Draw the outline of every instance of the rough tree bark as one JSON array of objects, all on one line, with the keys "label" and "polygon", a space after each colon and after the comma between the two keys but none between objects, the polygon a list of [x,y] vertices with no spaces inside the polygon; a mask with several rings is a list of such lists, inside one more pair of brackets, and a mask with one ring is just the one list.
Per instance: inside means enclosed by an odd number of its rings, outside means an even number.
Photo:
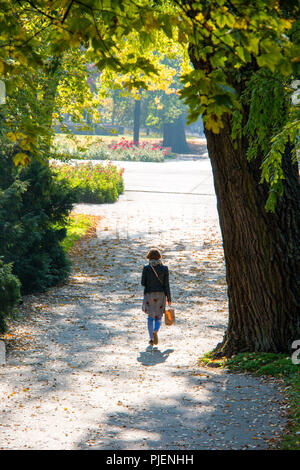
[{"label": "rough tree bark", "polygon": [[298,166],[291,161],[289,148],[284,156],[285,190],[284,196],[278,201],[275,213],[266,213],[265,206],[267,195],[267,188],[259,183],[261,159],[259,156],[252,162],[247,161],[246,154],[248,143],[244,140],[238,149],[234,149],[231,137],[231,125],[229,116],[224,116],[224,126],[219,135],[205,129],[209,154],[212,165],[225,258],[229,303],[229,324],[223,340],[214,350],[217,355],[230,356],[238,352],[254,351],[269,352],[289,352],[293,340],[300,338],[300,186],[298,180]]}]

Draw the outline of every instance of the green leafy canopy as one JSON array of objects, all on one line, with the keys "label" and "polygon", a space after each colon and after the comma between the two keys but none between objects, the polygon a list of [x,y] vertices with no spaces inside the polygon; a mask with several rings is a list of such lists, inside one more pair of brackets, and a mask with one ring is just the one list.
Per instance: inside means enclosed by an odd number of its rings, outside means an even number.
[{"label": "green leafy canopy", "polygon": [[[63,54],[73,48],[80,48],[99,69],[109,68],[118,73],[131,74],[131,86],[141,87],[145,85],[147,76],[154,76],[158,69],[154,59],[149,54],[149,50],[155,48],[163,34],[166,41],[177,43],[187,50],[194,67],[182,74],[183,87],[180,95],[189,108],[189,122],[194,122],[201,114],[206,129],[218,134],[223,126],[223,116],[228,113],[236,117],[244,113],[242,92],[247,88],[251,75],[260,76],[260,70],[280,76],[282,84],[296,77],[299,71],[299,3],[295,1],[259,0],[254,1],[244,0],[168,0],[164,1],[128,0],[43,0],[19,2],[15,0],[0,0],[0,74],[17,76],[22,67],[35,68],[45,64],[50,56]],[[248,157],[253,158],[257,147],[265,151],[262,179],[270,183],[274,192],[280,195],[280,158],[284,142],[293,139],[292,145],[297,139],[298,119],[294,112],[288,111],[287,116],[272,134],[268,128],[264,142],[261,134],[250,119],[247,125],[250,138]],[[131,34],[136,38],[136,50],[123,55],[124,44]],[[237,140],[241,134],[235,121],[233,128]],[[259,101],[253,90],[251,107]],[[251,117],[258,114],[252,108]],[[41,46],[46,40],[47,48]]]}]

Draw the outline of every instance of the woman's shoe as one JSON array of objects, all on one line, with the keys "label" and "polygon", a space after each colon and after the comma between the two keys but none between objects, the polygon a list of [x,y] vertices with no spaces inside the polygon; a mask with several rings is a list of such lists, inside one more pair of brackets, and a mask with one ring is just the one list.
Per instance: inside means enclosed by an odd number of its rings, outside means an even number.
[{"label": "woman's shoe", "polygon": [[157,345],[158,343],[158,336],[157,331],[154,331],[153,334],[153,341],[154,345]]},{"label": "woman's shoe", "polygon": [[154,342],[153,344],[153,340],[150,340],[149,343],[150,346],[153,346]]}]

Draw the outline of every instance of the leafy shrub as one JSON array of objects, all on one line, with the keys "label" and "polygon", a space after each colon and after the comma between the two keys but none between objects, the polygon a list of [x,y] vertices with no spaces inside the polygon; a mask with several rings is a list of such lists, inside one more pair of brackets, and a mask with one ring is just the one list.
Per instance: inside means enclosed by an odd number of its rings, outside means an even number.
[{"label": "leafy shrub", "polygon": [[82,163],[73,165],[63,164],[53,164],[52,167],[58,181],[62,181],[72,188],[76,190],[79,202],[92,203],[102,203],[115,202],[120,194],[124,191],[124,185],[122,176],[123,170],[120,170],[109,162],[108,164],[98,164],[94,165],[90,163]]},{"label": "leafy shrub", "polygon": [[21,298],[20,293],[20,288],[21,284],[19,280],[16,276],[12,274],[12,264],[5,264],[0,258],[0,334],[4,333],[6,330],[6,325],[5,318],[12,316],[17,305]]},{"label": "leafy shrub", "polygon": [[2,229],[0,233],[0,255],[5,263],[13,263],[13,272],[21,282],[21,293],[26,294],[38,291],[42,291],[66,279],[70,270],[70,264],[60,243],[66,235],[65,228],[54,228],[55,223],[59,223],[63,225],[76,199],[75,192],[61,182],[54,178],[48,166],[35,160],[23,168],[16,168],[12,162],[12,155],[7,152],[0,152],[0,174],[6,176],[0,179],[0,225]]},{"label": "leafy shrub", "polygon": [[50,155],[51,158],[56,159],[63,161],[67,161],[71,159],[81,159],[83,158],[74,146],[70,146],[69,144],[62,142],[57,146],[56,146],[51,150]]},{"label": "leafy shrub", "polygon": [[[81,158],[83,158],[89,160],[119,160],[115,154],[110,150],[109,146],[103,143],[99,143],[97,144],[91,145],[89,149],[81,154]],[[80,158],[80,153],[79,156]]]}]

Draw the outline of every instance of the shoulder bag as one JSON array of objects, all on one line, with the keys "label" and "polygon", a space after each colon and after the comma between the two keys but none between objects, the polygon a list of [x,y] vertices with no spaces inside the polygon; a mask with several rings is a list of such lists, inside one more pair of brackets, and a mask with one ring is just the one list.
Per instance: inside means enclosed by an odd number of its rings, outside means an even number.
[{"label": "shoulder bag", "polygon": [[[175,313],[174,308],[173,308],[167,307],[169,308],[165,308],[165,324],[168,326],[174,325],[176,321],[175,318]],[[162,285],[163,285],[163,283],[159,277],[156,271],[152,265],[150,265],[156,276],[159,280]]]}]

